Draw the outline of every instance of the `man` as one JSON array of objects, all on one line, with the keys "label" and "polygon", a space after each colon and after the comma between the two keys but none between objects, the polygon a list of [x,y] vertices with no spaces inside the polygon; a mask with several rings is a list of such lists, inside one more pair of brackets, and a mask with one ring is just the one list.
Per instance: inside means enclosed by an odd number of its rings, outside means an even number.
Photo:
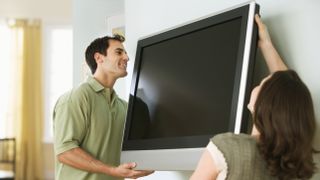
[{"label": "man", "polygon": [[55,107],[53,116],[54,126],[54,146],[56,158],[55,174],[57,180],[83,179],[102,180],[119,180],[125,178],[136,178],[148,175],[153,171],[136,171],[132,169],[137,165],[133,163],[120,164],[121,140],[122,142],[124,124],[126,113],[127,103],[118,97],[113,89],[116,80],[127,75],[127,63],[129,59],[122,43],[124,40],[123,36],[116,35],[113,37],[106,36],[95,40],[87,47],[85,55],[87,64],[90,68],[93,75],[83,84],[60,97]]}]

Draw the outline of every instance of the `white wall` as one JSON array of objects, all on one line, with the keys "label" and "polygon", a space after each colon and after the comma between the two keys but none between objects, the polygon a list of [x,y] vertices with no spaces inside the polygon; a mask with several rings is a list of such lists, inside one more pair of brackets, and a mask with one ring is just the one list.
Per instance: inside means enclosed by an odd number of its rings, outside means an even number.
[{"label": "white wall", "polygon": [[[95,39],[109,34],[106,32],[108,31],[107,22],[108,17],[124,14],[124,0],[73,0],[73,10],[74,44],[74,84],[75,86],[82,82],[84,79],[82,71],[82,67],[85,62],[85,55],[84,57],[86,47]],[[117,83],[118,90],[117,88],[116,90],[120,97],[122,97],[125,95],[125,91],[120,93],[119,95],[119,91],[125,89],[125,79],[120,79]]]},{"label": "white wall", "polygon": [[[311,91],[315,105],[318,127],[320,123],[320,82],[319,84],[320,73],[319,69],[320,65],[319,57],[320,27],[320,10],[320,1],[316,0],[303,1],[295,0],[280,0],[276,1],[264,0],[257,0],[261,7],[262,18],[267,25],[274,42],[280,53],[290,68],[295,69],[300,75]],[[131,59],[135,57],[136,43],[139,38],[177,25],[223,9],[246,1],[244,0],[230,0],[226,1],[216,0],[191,0],[187,1],[183,0],[125,0],[125,7],[127,49],[132,58]],[[173,180],[186,179],[190,176],[190,172],[159,172],[142,179],[149,180],[155,180],[159,179]],[[258,63],[257,67],[261,72],[265,72],[265,66],[262,58],[258,55]],[[320,150],[320,134],[318,129],[315,145],[317,149]],[[132,73],[133,62],[130,62],[129,69]],[[318,175],[313,179],[320,179]],[[129,77],[132,77],[130,72]],[[317,157],[318,162],[320,157]]]}]

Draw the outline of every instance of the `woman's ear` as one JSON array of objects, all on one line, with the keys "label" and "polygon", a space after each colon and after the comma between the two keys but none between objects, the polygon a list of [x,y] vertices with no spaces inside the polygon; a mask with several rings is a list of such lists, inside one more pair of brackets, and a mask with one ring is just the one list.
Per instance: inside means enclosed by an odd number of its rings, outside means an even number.
[{"label": "woman's ear", "polygon": [[252,104],[248,104],[247,106],[248,110],[252,113],[250,114],[254,114],[254,108]]}]

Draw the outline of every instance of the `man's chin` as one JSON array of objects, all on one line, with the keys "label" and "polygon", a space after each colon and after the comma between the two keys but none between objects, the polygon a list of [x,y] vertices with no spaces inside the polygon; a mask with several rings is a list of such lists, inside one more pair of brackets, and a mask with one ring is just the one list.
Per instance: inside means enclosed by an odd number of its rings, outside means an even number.
[{"label": "man's chin", "polygon": [[120,75],[121,78],[127,76],[128,73],[126,72]]}]

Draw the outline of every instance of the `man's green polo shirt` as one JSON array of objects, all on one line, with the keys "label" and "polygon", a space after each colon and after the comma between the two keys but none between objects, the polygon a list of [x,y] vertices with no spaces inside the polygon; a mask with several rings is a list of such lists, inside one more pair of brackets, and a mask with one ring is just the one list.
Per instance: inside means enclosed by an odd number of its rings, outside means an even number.
[{"label": "man's green polo shirt", "polygon": [[[92,77],[89,77],[87,81],[78,87],[60,97],[55,107],[53,115],[54,133],[54,148],[56,157],[59,154],[74,148],[79,147],[97,159],[108,165],[115,166],[119,166],[122,139],[127,106],[126,102],[120,99],[112,89],[105,88],[96,80]],[[56,158],[55,175],[57,180],[83,180],[119,180],[119,178],[110,177],[103,174],[91,173],[77,169],[61,163]]]}]

